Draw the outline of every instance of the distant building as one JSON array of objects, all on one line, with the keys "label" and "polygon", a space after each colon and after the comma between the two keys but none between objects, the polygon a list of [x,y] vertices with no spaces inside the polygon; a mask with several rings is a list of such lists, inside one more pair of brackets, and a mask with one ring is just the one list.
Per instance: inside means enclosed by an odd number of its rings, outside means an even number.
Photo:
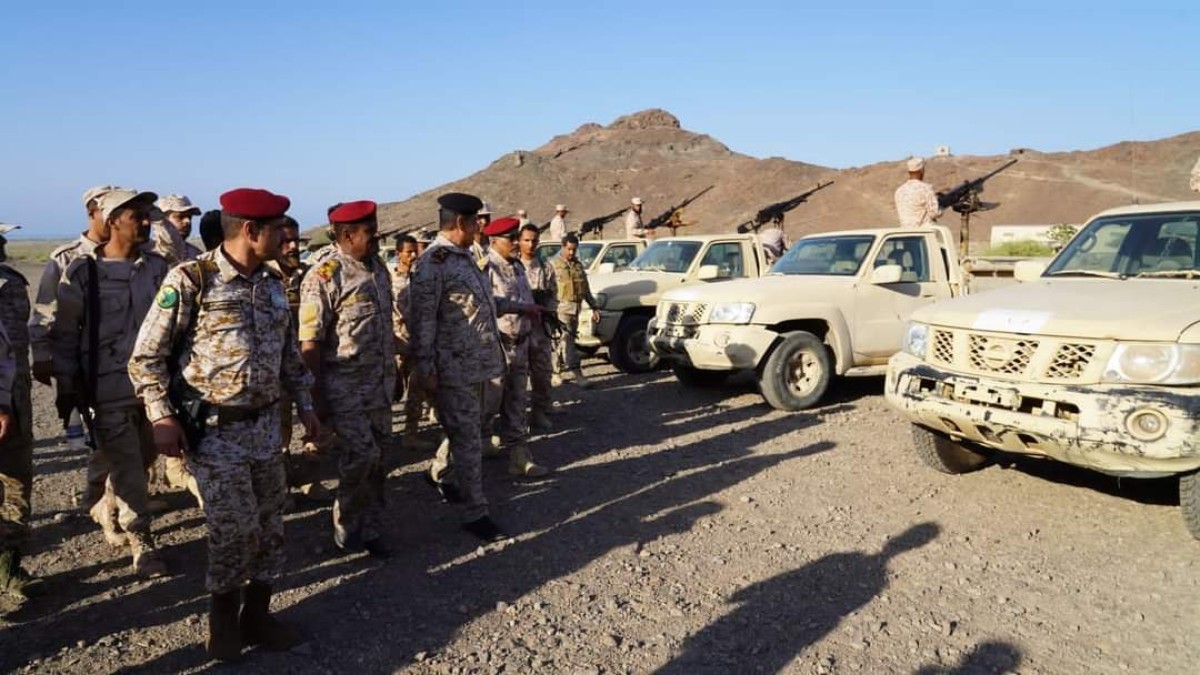
[{"label": "distant building", "polygon": [[949,157],[952,155],[950,146],[946,145],[942,145],[936,147],[934,154],[937,157]]},{"label": "distant building", "polygon": [[1036,241],[1043,244],[1052,245],[1048,235],[1053,225],[995,225],[991,227],[990,245],[994,247],[998,245],[1018,241]]}]

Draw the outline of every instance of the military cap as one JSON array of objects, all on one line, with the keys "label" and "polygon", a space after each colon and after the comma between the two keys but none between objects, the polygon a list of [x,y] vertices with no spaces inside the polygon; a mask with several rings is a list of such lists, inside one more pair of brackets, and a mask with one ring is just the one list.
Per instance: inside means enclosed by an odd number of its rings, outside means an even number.
[{"label": "military cap", "polygon": [[4,223],[0,223],[0,237],[12,231],[17,229],[21,229],[21,226],[19,225]]},{"label": "military cap", "polygon": [[925,160],[921,157],[911,157],[906,164],[908,172],[918,172],[924,170],[925,166]]},{"label": "military cap", "polygon": [[368,200],[362,200],[337,204],[328,211],[328,217],[331,223],[338,223],[343,224],[354,223],[375,217],[377,210],[376,202]]},{"label": "military cap", "polygon": [[631,204],[634,205],[641,205],[643,204],[643,200],[639,197],[635,197],[631,199]]},{"label": "military cap", "polygon": [[206,212],[201,216],[198,227],[201,238],[206,250],[211,250],[217,247],[222,241],[224,237],[221,220],[221,210],[211,210]]},{"label": "military cap", "polygon": [[519,219],[510,216],[493,220],[483,229],[483,234],[489,237],[503,237],[512,235],[519,229],[520,225]]},{"label": "military cap", "polygon": [[96,200],[103,219],[106,220],[118,209],[133,202],[142,203],[149,207],[158,198],[154,192],[140,192],[119,188],[104,193]]},{"label": "military cap", "polygon": [[569,209],[563,204],[556,204],[555,207],[555,211],[558,212],[569,212]]},{"label": "military cap", "polygon": [[156,205],[163,213],[170,213],[172,212],[186,214],[199,215],[203,212],[199,207],[195,206],[187,196],[171,194],[163,197],[157,201]]},{"label": "military cap", "polygon": [[101,185],[90,188],[83,193],[83,203],[85,207],[93,200],[98,199],[106,193],[115,190],[122,189],[117,186],[109,185]]},{"label": "military cap", "polygon": [[441,208],[454,213],[467,216],[476,215],[483,207],[483,202],[477,197],[472,195],[461,193],[448,193],[438,197],[437,202]]},{"label": "military cap", "polygon": [[271,220],[283,216],[290,207],[290,200],[285,196],[275,194],[267,190],[251,188],[237,188],[221,195],[219,200],[222,212],[237,217],[253,220]]}]

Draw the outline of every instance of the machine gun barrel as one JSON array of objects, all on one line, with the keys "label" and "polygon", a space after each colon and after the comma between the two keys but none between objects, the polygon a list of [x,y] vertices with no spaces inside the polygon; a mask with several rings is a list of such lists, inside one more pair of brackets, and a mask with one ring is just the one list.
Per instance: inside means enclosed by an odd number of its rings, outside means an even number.
[{"label": "machine gun barrel", "polygon": [[943,193],[937,193],[939,208],[943,209],[954,206],[962,202],[970,196],[982,192],[984,183],[991,178],[1015,164],[1018,160],[1013,158],[994,170],[977,178],[965,181],[956,187]]},{"label": "machine gun barrel", "polygon": [[780,217],[804,203],[815,193],[832,185],[835,181],[831,180],[824,183],[819,182],[815,187],[790,199],[774,203],[760,209],[752,220],[747,221],[737,226],[737,232],[744,234],[752,231],[757,232],[761,226]]},{"label": "machine gun barrel", "polygon": [[713,189],[716,185],[711,185],[701,191],[677,204],[672,206],[645,225],[645,229],[656,229],[661,226],[665,226],[671,218],[673,214],[689,205],[697,199]]},{"label": "machine gun barrel", "polygon": [[604,225],[608,222],[619,216],[627,210],[627,207],[623,207],[613,212],[596,218],[585,221],[581,224],[580,231],[581,235],[585,235],[595,232],[598,236],[602,233]]}]

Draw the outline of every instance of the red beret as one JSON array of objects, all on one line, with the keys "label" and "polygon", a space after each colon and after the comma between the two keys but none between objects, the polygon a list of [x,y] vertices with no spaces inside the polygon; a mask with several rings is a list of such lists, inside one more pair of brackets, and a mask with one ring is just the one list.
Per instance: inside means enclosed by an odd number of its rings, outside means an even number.
[{"label": "red beret", "polygon": [[362,200],[338,204],[330,208],[328,212],[328,217],[331,223],[354,223],[376,216],[377,205],[374,201]]},{"label": "red beret", "polygon": [[487,236],[502,236],[507,235],[517,230],[520,226],[520,220],[514,217],[505,217],[490,221],[488,226],[484,229],[483,234]]},{"label": "red beret", "polygon": [[219,199],[222,212],[234,216],[257,220],[268,220],[282,217],[290,207],[290,201],[286,196],[278,195],[266,190],[250,188],[238,188],[222,194]]}]

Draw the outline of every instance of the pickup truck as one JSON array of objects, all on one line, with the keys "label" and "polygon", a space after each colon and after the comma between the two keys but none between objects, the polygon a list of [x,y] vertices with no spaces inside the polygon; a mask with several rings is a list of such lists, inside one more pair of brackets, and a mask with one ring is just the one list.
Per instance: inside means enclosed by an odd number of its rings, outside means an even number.
[{"label": "pickup truck", "polygon": [[647,327],[663,294],[684,285],[699,282],[708,285],[713,282],[760,276],[767,269],[765,252],[756,234],[730,234],[724,235],[701,235],[656,238],[623,272],[589,274],[590,288],[598,304],[597,310],[583,309],[576,341],[582,351],[593,352],[602,346],[608,346],[610,360],[617,369],[627,373],[647,372],[657,367],[657,357],[650,351],[647,339]]},{"label": "pickup truck", "polygon": [[[626,268],[646,247],[646,241],[639,239],[625,239],[621,240],[596,240],[580,241],[576,254],[589,275],[598,271],[618,271]],[[541,242],[535,251],[535,255],[544,263],[561,251],[561,242]]]},{"label": "pickup truck", "polygon": [[966,285],[949,229],[934,226],[920,229],[887,228],[843,231],[806,236],[797,241],[763,278],[741,280],[717,286],[690,285],[665,294],[648,329],[651,348],[686,386],[713,386],[737,371],[754,371],[763,397],[776,409],[794,411],[812,407],[822,399],[835,376],[884,375],[888,358],[900,349],[908,316],[920,307],[965,293]]},{"label": "pickup truck", "polygon": [[983,467],[992,452],[1016,453],[1050,459],[1122,477],[1145,478],[1179,475],[1180,503],[1185,525],[1194,537],[1200,538],[1200,338],[1200,201],[1112,208],[1093,217],[1047,267],[1030,261],[1018,263],[1015,276],[1026,283],[937,304],[915,312],[904,333],[902,350],[891,359],[886,382],[886,399],[912,422],[914,451],[923,462],[944,473],[961,473]]}]

